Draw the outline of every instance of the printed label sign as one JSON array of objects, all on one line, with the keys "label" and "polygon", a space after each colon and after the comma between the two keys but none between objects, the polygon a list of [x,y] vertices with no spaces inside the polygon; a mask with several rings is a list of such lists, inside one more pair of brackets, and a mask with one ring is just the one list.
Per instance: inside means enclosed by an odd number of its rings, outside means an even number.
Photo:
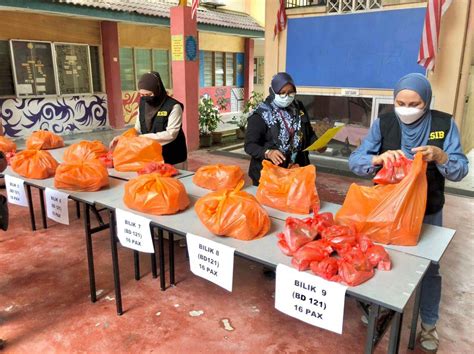
[{"label": "printed label sign", "polygon": [[188,233],[186,237],[191,271],[196,275],[208,280],[218,285],[231,292],[232,291],[233,279],[234,255],[235,249],[225,245],[220,244],[202,237],[191,234]]},{"label": "printed label sign", "polygon": [[5,182],[7,193],[7,198],[9,203],[14,204],[21,206],[28,206],[28,203],[25,191],[24,184],[24,180],[11,176],[5,174]]},{"label": "printed label sign", "polygon": [[288,315],[315,326],[341,334],[342,333],[345,297],[347,287],[335,282],[329,282],[322,278],[306,272],[300,272],[295,269],[279,264],[276,271],[275,308],[280,311]]},{"label": "printed label sign", "polygon": [[172,61],[183,61],[184,59],[184,40],[183,35],[172,35],[171,38],[171,47]]},{"label": "printed label sign", "polygon": [[66,193],[58,191],[49,188],[45,188],[45,200],[48,219],[49,218],[61,224],[69,225],[69,218],[68,199],[69,195]]},{"label": "printed label sign", "polygon": [[120,209],[116,209],[117,235],[122,246],[142,252],[149,253],[154,253],[154,247],[152,237],[150,230],[150,220],[144,217]]}]

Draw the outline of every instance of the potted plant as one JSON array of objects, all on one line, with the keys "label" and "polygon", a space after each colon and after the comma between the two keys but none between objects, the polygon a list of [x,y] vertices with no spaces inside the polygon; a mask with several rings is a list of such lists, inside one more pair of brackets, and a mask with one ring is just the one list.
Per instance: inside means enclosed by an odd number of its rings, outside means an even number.
[{"label": "potted plant", "polygon": [[217,128],[217,126],[220,121],[220,116],[218,108],[214,104],[210,97],[203,97],[200,101],[198,106],[199,116],[199,122],[200,144],[201,147],[210,147],[212,144],[212,134]]},{"label": "potted plant", "polygon": [[236,134],[238,139],[244,139],[249,115],[253,112],[253,111],[264,99],[263,94],[258,92],[252,91],[250,98],[244,102],[243,112],[238,116],[233,117],[230,123],[237,125],[238,129],[236,129]]}]

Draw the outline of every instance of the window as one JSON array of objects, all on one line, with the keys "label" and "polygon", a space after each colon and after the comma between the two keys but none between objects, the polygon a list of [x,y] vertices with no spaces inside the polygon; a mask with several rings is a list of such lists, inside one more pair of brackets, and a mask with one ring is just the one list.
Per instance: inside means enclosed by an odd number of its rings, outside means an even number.
[{"label": "window", "polygon": [[225,53],[225,78],[226,76],[225,85],[227,86],[231,86],[235,85],[234,64],[234,53]]},{"label": "window", "polygon": [[93,92],[102,92],[101,77],[101,72],[100,68],[101,64],[100,60],[99,47],[97,46],[89,46],[90,57],[91,67],[92,80]]},{"label": "window", "polygon": [[134,61],[133,48],[120,48],[120,72],[122,91],[131,91],[136,90],[135,79]]},{"label": "window", "polygon": [[262,57],[255,57],[254,60],[254,84],[259,85],[263,85],[264,81],[264,58]]},{"label": "window", "polygon": [[11,68],[11,59],[10,54],[9,45],[8,41],[0,41],[0,96],[11,96],[15,95],[12,71]]},{"label": "window", "polygon": [[153,70],[159,73],[162,79],[163,83],[166,88],[171,88],[170,72],[169,55],[169,50],[163,50],[153,49]]},{"label": "window", "polygon": [[214,64],[215,80],[214,86],[224,86],[224,53],[222,52],[215,52],[214,55]]},{"label": "window", "polygon": [[90,70],[89,51],[87,45],[63,44],[55,44],[56,64],[57,64],[59,88],[60,94],[83,94],[92,92],[91,75]]},{"label": "window", "polygon": [[149,49],[135,49],[135,58],[136,76],[137,84],[140,79],[142,75],[151,71],[152,70],[151,55],[151,50]]},{"label": "window", "polygon": [[209,87],[213,86],[213,81],[214,83],[213,76],[213,53],[205,50],[204,55],[204,85],[205,87]]}]

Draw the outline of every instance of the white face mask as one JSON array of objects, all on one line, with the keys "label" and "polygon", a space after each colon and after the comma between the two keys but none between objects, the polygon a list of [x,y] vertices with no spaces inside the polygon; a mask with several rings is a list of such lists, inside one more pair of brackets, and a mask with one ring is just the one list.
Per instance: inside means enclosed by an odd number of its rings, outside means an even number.
[{"label": "white face mask", "polygon": [[[276,94],[274,93],[274,102],[277,106],[281,108],[285,108],[287,107],[294,101],[295,97],[293,96],[287,95],[284,97],[282,97],[278,94]],[[274,92],[273,89],[271,90]]]},{"label": "white face mask", "polygon": [[421,118],[424,113],[424,110],[419,108],[411,107],[395,107],[395,111],[397,115],[404,124],[411,124],[415,122],[419,119]]}]

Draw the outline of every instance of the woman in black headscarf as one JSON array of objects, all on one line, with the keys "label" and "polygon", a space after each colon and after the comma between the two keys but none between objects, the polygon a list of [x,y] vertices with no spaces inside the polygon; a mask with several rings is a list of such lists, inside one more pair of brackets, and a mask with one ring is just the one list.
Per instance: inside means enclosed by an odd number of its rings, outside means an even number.
[{"label": "woman in black headscarf", "polygon": [[251,160],[248,173],[254,185],[258,185],[262,168],[262,161],[266,159],[277,165],[287,168],[293,165],[305,166],[310,164],[309,154],[303,150],[311,145],[317,138],[311,126],[306,110],[301,102],[295,100],[296,88],[293,80],[287,72],[279,72],[272,78],[269,95],[264,102],[259,105],[249,117],[245,141],[245,152],[251,156]]},{"label": "woman in black headscarf", "polygon": [[176,164],[186,161],[187,155],[186,139],[182,127],[182,116],[184,105],[168,95],[158,72],[150,72],[143,75],[139,80],[138,87],[140,96],[139,113],[134,127],[141,136],[157,140],[162,146],[163,156],[165,163]]}]

